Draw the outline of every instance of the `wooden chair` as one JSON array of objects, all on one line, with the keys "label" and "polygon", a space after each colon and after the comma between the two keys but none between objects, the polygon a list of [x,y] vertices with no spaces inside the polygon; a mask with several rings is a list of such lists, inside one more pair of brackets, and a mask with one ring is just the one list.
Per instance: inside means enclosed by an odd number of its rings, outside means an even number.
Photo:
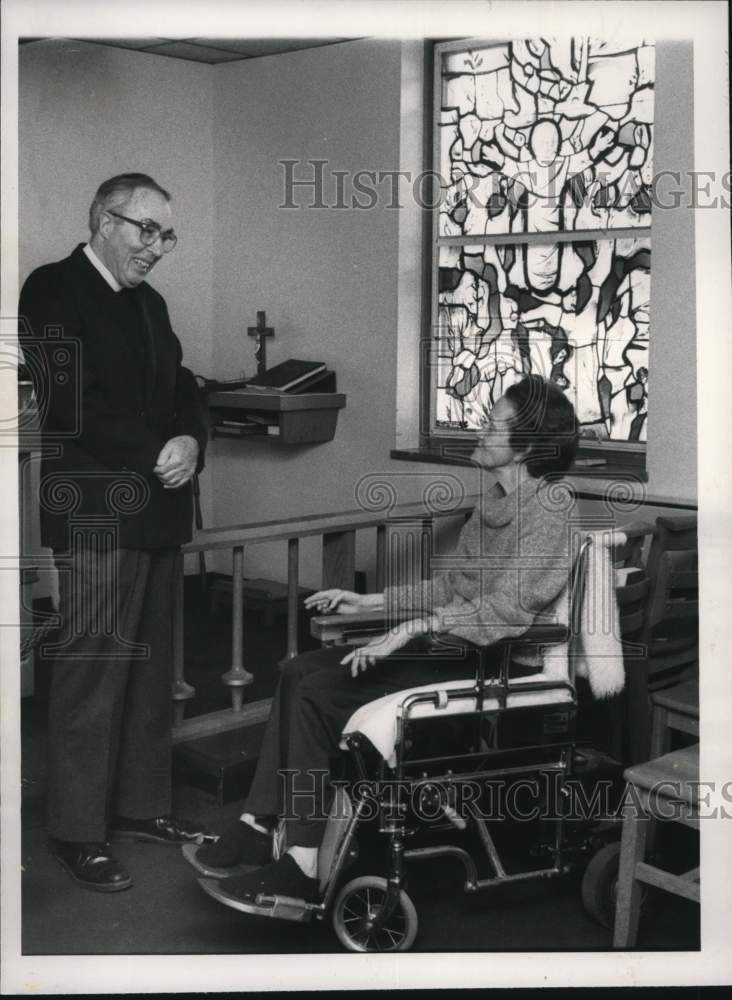
[{"label": "wooden chair", "polygon": [[627,662],[626,711],[629,747],[627,761],[632,764],[647,760],[651,752],[651,697],[653,693],[694,677],[698,670],[698,564],[696,516],[658,517],[647,560],[647,574],[650,584],[643,626],[637,638],[644,648],[643,656]]},{"label": "wooden chair", "polygon": [[699,738],[699,694],[698,679],[694,679],[657,692],[652,697],[651,759],[665,755],[671,748],[671,732],[675,731]]},{"label": "wooden chair", "polygon": [[671,873],[645,859],[650,854],[655,825],[660,818],[699,830],[698,795],[699,761],[698,744],[626,769],[624,774],[628,787],[625,804],[617,886],[613,944],[616,949],[634,947],[637,937],[643,884],[652,886],[700,903],[699,867],[679,875]]},{"label": "wooden chair", "polygon": [[620,631],[622,639],[628,647],[628,656],[641,651],[635,649],[634,640],[639,642],[645,621],[645,612],[650,592],[650,581],[644,561],[643,552],[646,540],[655,534],[655,528],[651,523],[639,521],[619,528],[625,535],[627,540],[625,545],[616,547],[614,551],[614,561],[616,581],[616,596],[618,603]]}]

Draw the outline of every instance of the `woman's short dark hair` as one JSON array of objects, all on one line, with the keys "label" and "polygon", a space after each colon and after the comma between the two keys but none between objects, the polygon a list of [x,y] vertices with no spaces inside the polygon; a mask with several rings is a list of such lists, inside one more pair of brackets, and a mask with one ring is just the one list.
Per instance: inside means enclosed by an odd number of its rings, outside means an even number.
[{"label": "woman's short dark hair", "polygon": [[509,437],[511,446],[516,450],[524,452],[527,470],[532,477],[537,478],[553,473],[563,473],[569,469],[577,450],[579,435],[578,424],[573,404],[556,384],[532,373],[507,389],[504,396],[514,407],[516,412]]}]

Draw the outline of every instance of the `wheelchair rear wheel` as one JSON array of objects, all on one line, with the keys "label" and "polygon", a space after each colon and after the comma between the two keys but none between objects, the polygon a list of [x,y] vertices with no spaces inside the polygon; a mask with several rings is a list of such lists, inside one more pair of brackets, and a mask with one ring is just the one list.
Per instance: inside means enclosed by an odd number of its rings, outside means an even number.
[{"label": "wheelchair rear wheel", "polygon": [[383,925],[374,927],[373,924],[387,896],[388,884],[386,878],[374,876],[362,876],[347,883],[340,892],[334,906],[332,920],[335,932],[342,945],[348,950],[358,952],[395,952],[408,950],[414,942],[418,926],[417,912],[411,900],[404,890],[400,890],[396,906]]},{"label": "wheelchair rear wheel", "polygon": [[587,866],[582,881],[581,891],[583,904],[587,913],[591,916],[603,927],[612,928],[614,922],[620,852],[620,842],[614,842],[605,845],[596,853]]}]

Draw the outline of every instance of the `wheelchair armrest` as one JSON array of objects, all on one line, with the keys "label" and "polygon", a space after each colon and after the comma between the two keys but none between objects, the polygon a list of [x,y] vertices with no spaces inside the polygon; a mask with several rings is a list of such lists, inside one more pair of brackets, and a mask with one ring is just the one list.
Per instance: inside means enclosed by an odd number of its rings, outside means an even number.
[{"label": "wheelchair armrest", "polygon": [[[388,622],[384,613],[362,612],[346,615],[313,616],[310,623],[310,632],[313,637],[325,643],[355,643],[368,641],[375,636],[383,633],[390,626],[397,622],[411,620],[416,614],[412,611],[406,611],[396,615],[391,615]],[[566,625],[548,623],[530,626],[522,635],[503,640],[500,645],[505,647],[515,644],[547,644],[564,642],[568,637],[569,631]],[[472,650],[480,650],[484,647],[467,639],[463,638],[459,641]]]},{"label": "wheelchair armrest", "polygon": [[[556,644],[567,641],[569,637],[569,627],[565,624],[548,623],[531,625],[525,632],[518,636],[506,638],[497,642],[495,646],[504,650],[514,646],[524,646],[530,644]],[[477,643],[464,637],[460,637],[459,643],[467,649],[476,652],[486,651],[491,648],[493,644],[487,645]]]},{"label": "wheelchair armrest", "polygon": [[366,642],[375,636],[383,634],[389,627],[401,621],[411,620],[416,616],[415,612],[404,612],[398,615],[390,614],[388,621],[384,612],[367,611],[344,615],[313,616],[310,623],[310,632],[313,637],[325,643],[338,643],[336,644]]},{"label": "wheelchair armrest", "polygon": [[524,633],[519,636],[504,640],[502,644],[509,645],[542,644],[552,644],[566,642],[569,636],[569,627],[565,624],[546,623],[548,624],[536,624],[529,627]]}]

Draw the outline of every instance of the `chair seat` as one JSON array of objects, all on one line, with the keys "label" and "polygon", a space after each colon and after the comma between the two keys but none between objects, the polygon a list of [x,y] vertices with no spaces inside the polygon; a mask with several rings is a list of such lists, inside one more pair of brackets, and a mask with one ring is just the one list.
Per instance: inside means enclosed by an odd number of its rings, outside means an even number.
[{"label": "chair seat", "polygon": [[[476,698],[473,694],[448,699],[447,692],[471,687],[476,682],[471,678],[421,686],[392,693],[362,706],[354,712],[342,732],[341,748],[346,748],[345,737],[358,733],[366,736],[390,767],[396,764],[396,745],[398,730],[398,721],[402,714],[402,705],[409,695],[436,692],[436,703],[425,702],[415,705],[410,712],[410,718],[441,718],[450,715],[463,714],[476,711]],[[572,702],[572,693],[567,687],[554,684],[538,690],[523,691],[515,690],[508,694],[506,703],[508,708],[525,707],[536,705]],[[500,704],[496,698],[484,697],[483,711],[497,710]],[[521,685],[522,679],[516,678],[509,681],[509,688]],[[534,676],[532,682],[538,679]]]},{"label": "chair seat", "polygon": [[671,752],[653,760],[627,768],[624,774],[625,781],[647,791],[654,790],[658,797],[682,801],[696,808],[698,804],[699,786],[699,744]]},{"label": "chair seat", "polygon": [[699,717],[699,693],[698,680],[685,682],[657,692],[652,695],[652,702],[668,710]]}]

